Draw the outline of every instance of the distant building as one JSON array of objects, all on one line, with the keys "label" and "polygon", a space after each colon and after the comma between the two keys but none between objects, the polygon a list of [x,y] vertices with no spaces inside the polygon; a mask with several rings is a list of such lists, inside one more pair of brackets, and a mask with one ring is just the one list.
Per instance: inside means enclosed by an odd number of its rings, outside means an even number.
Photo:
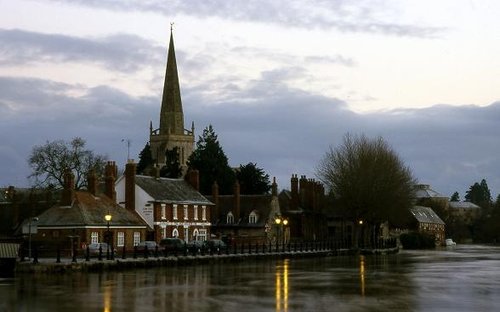
[{"label": "distant building", "polygon": [[219,195],[218,186],[215,182],[212,188],[212,196],[207,197],[215,204],[212,219],[212,231],[215,236],[224,240],[231,244],[252,243],[263,244],[273,243],[279,240],[282,242],[289,237],[289,228],[283,224],[277,225],[275,221],[281,214],[277,193],[277,185],[274,179],[271,194],[247,195],[241,195],[239,182],[237,180],[234,186],[234,190],[232,195]]},{"label": "distant building", "polygon": [[449,211],[451,215],[455,218],[460,220],[469,225],[480,217],[481,207],[471,202],[460,202],[451,201],[449,204]]},{"label": "distant building", "polygon": [[414,206],[410,210],[416,221],[417,226],[416,229],[419,232],[429,234],[435,237],[436,245],[443,245],[445,238],[445,223],[441,219],[432,209],[428,207],[418,206]]},{"label": "distant building", "polygon": [[440,205],[444,210],[448,209],[449,198],[447,196],[443,195],[436,191],[431,188],[430,185],[424,184],[419,184],[415,186],[415,196],[417,205],[427,206]]},{"label": "distant building", "polygon": [[160,123],[159,128],[153,129],[152,121],[150,124],[150,146],[152,157],[156,165],[160,168],[165,165],[166,161],[165,152],[174,148],[178,148],[179,156],[179,161],[184,173],[187,171],[187,161],[194,149],[195,136],[194,131],[194,123],[192,123],[190,130],[185,129],[184,122],[184,118],[177,67],[174,47],[173,36],[171,31],[168,53],[160,116]]},{"label": "distant building", "polygon": [[187,242],[191,240],[205,240],[210,237],[211,217],[211,212],[213,204],[198,191],[199,179],[197,170],[188,172],[185,179],[176,179],[160,178],[156,169],[155,176],[148,176],[136,175],[136,163],[130,162],[126,164],[125,174],[116,181],[116,200],[128,210],[137,213],[148,225],[151,230],[148,236],[148,240],[154,240],[158,242],[163,238],[172,237],[179,237]]},{"label": "distant building", "polygon": [[[87,191],[74,191],[74,175],[69,171],[64,174],[64,186],[60,202],[42,213],[32,222],[32,226],[37,229],[37,233],[32,236],[34,240],[42,243],[46,247],[53,251],[57,247],[64,249],[70,249],[74,243],[79,249],[90,243],[107,242],[109,232],[109,242],[117,248],[125,248],[129,250],[145,238],[147,224],[136,214],[123,208],[116,204],[114,196],[114,176],[116,169],[114,162],[108,162],[106,169],[107,174],[106,179],[108,183],[105,187],[104,193],[98,192],[97,178],[93,172],[89,173],[88,180],[89,186]],[[106,214],[112,216],[108,226],[108,222],[105,218]]]}]

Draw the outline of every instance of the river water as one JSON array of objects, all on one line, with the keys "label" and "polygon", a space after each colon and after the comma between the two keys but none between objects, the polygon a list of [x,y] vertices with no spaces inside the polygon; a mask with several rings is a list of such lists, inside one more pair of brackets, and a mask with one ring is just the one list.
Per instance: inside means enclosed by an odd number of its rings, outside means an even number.
[{"label": "river water", "polygon": [[451,249],[424,251],[403,251],[395,255],[361,256],[344,256],[281,260],[264,260],[206,265],[143,269],[130,271],[103,273],[80,273],[57,275],[19,275],[12,279],[0,279],[0,311],[241,311],[480,311],[500,311],[500,247],[469,245],[459,245]]}]

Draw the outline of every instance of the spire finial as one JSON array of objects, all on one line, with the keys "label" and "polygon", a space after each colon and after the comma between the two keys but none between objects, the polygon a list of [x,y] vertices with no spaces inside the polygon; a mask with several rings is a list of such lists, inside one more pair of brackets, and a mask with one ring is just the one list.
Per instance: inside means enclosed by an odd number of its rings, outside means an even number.
[{"label": "spire finial", "polygon": [[173,32],[173,28],[174,22],[172,22],[170,23],[171,29],[171,34]]}]

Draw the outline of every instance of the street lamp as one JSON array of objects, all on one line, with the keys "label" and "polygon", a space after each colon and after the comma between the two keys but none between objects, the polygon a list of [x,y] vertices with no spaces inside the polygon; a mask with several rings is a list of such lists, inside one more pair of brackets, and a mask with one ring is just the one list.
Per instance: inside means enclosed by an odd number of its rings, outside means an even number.
[{"label": "street lamp", "polygon": [[109,260],[110,258],[109,251],[110,253],[110,222],[112,218],[112,217],[109,213],[105,215],[105,219],[107,222],[107,231],[106,236],[107,244],[106,259]]},{"label": "street lamp", "polygon": [[32,232],[31,230],[32,226],[32,222],[36,222],[40,219],[38,217],[34,217],[29,219],[28,228],[28,241],[29,239],[28,248],[28,259],[31,260],[31,236]]},{"label": "street lamp", "polygon": [[286,228],[284,228],[288,225],[288,221],[287,219],[283,219],[283,244],[287,243],[286,242]]}]

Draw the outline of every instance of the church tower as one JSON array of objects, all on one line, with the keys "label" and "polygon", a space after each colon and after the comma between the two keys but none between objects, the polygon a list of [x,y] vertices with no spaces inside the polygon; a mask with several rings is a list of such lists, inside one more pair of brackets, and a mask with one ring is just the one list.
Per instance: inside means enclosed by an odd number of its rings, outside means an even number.
[{"label": "church tower", "polygon": [[153,129],[152,121],[150,124],[150,145],[152,157],[156,165],[161,168],[166,163],[165,154],[167,150],[171,150],[176,147],[178,148],[179,158],[179,162],[185,174],[187,167],[187,160],[192,153],[194,148],[194,124],[193,122],[190,130],[184,129],[184,118],[175,53],[172,30],[172,27],[169,45],[161,108],[160,117],[160,125],[158,129]]}]

